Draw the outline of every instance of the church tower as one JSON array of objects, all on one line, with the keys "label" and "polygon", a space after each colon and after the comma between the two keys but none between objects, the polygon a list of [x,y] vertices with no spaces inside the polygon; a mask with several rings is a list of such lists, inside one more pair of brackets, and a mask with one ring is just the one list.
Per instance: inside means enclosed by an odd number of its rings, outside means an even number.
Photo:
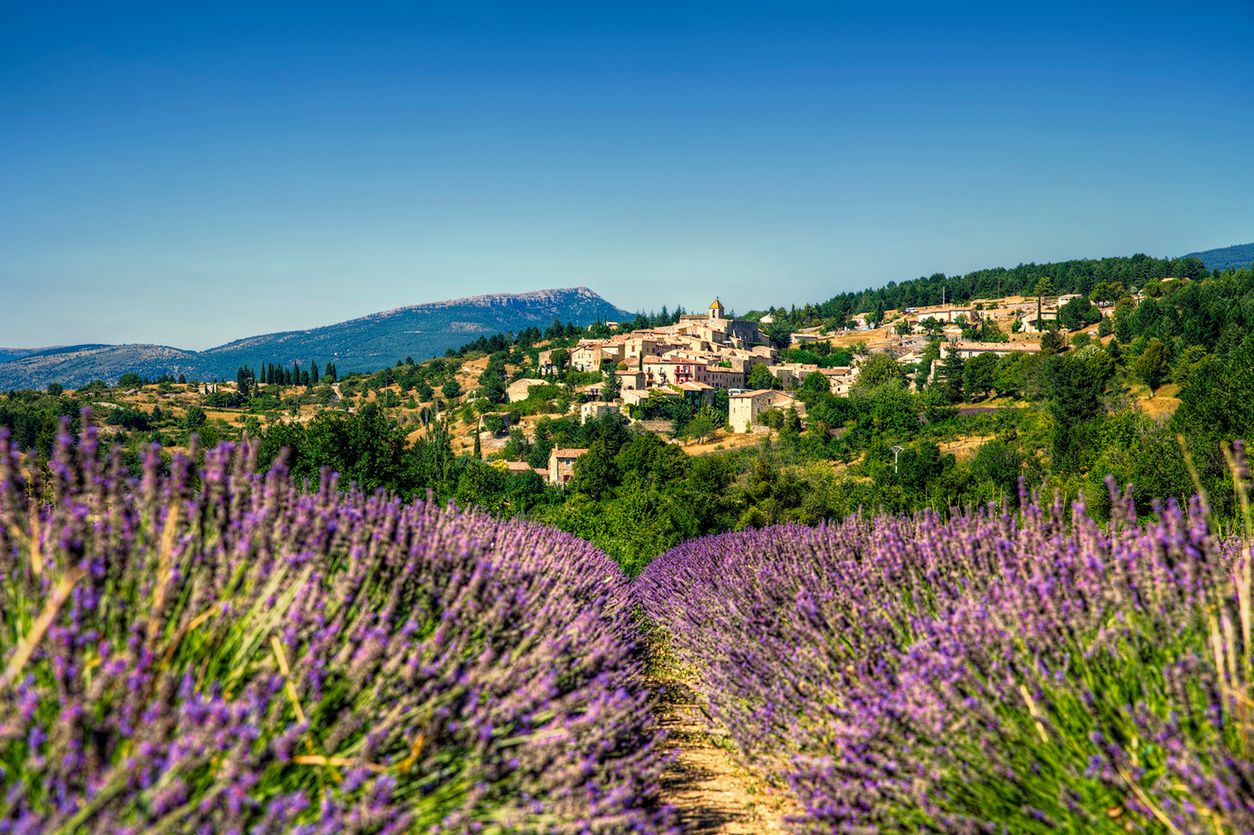
[{"label": "church tower", "polygon": [[709,305],[709,316],[710,320],[720,320],[724,318],[725,309],[719,299],[717,298]]}]

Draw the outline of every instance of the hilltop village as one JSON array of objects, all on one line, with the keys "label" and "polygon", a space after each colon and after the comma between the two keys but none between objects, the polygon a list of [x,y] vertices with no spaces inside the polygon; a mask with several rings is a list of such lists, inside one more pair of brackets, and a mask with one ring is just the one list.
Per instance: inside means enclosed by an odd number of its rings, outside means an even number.
[{"label": "hilltop village", "polygon": [[[551,348],[538,351],[534,376],[517,378],[507,386],[508,403],[527,401],[533,390],[550,384],[565,367],[584,374],[602,374],[602,381],[579,386],[577,408],[581,423],[609,414],[622,414],[629,422],[666,435],[674,429],[672,421],[650,419],[665,400],[684,400],[693,408],[725,406],[725,433],[762,435],[788,418],[806,425],[806,405],[795,392],[810,375],[819,375],[833,395],[849,395],[867,356],[886,353],[905,369],[912,386],[917,390],[943,373],[943,362],[929,362],[927,347],[936,343],[942,361],[952,353],[965,360],[981,355],[998,356],[1041,352],[1040,334],[1054,332],[1060,311],[1070,304],[1084,307],[1087,317],[1079,331],[1112,314],[1114,303],[1091,305],[1077,293],[1046,299],[1014,297],[966,306],[935,306],[889,311],[877,322],[868,313],[852,317],[845,327],[832,332],[813,327],[787,335],[789,351],[778,347],[764,330],[775,322],[769,313],[755,320],[731,318],[720,299],[713,300],[706,314],[681,315],[676,323],[581,339],[573,348]],[[582,448],[554,448],[547,466],[532,468],[524,461],[505,461],[509,471],[535,470],[556,486],[572,480],[576,460],[588,451]],[[848,363],[836,365],[783,360],[780,354],[807,353],[818,346],[844,348],[854,357]],[[490,449],[494,440],[490,431],[479,440]],[[606,327],[619,330],[620,324],[608,321]]]}]

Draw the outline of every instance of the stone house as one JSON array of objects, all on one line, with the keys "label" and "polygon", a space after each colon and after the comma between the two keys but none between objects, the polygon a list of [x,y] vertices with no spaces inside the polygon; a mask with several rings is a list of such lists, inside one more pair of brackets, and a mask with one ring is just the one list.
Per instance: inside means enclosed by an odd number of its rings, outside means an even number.
[{"label": "stone house", "polygon": [[694,381],[680,384],[677,387],[682,395],[696,406],[713,405],[715,388],[705,383]]},{"label": "stone house", "polygon": [[786,388],[794,388],[799,386],[809,374],[819,372],[819,366],[815,364],[795,363],[786,363],[768,367],[773,378]]},{"label": "stone house", "polygon": [[548,480],[550,484],[561,486],[568,484],[573,479],[575,462],[589,450],[585,448],[554,448],[550,454],[548,472]]},{"label": "stone house", "polygon": [[602,341],[586,341],[580,342],[571,352],[571,367],[580,372],[600,371]]},{"label": "stone house", "polygon": [[622,410],[619,404],[598,400],[581,404],[580,409],[581,424],[585,424],[589,421],[611,413],[618,413]]},{"label": "stone house", "polygon": [[765,432],[769,430],[760,420],[763,413],[772,410],[786,410],[793,407],[801,417],[805,417],[805,405],[788,393],[770,390],[745,391],[729,395],[729,422],[734,433]]},{"label": "stone house", "polygon": [[619,384],[620,392],[643,390],[646,386],[646,374],[642,371],[629,370],[616,372]]},{"label": "stone house", "polygon": [[840,366],[823,369],[819,369],[819,373],[826,377],[832,394],[847,396],[857,379],[860,369],[856,366]]},{"label": "stone house", "polygon": [[758,421],[761,414],[772,407],[775,392],[771,390],[754,390],[734,393],[729,396],[729,422],[734,433],[746,433],[765,430],[760,425]]}]

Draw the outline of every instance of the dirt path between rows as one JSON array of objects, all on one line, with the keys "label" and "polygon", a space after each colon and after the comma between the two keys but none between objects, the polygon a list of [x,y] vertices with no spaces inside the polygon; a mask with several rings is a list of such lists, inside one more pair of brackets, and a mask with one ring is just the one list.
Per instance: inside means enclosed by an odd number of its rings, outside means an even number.
[{"label": "dirt path between rows", "polygon": [[730,751],[718,744],[708,731],[708,721],[694,693],[682,680],[659,678],[654,681],[660,693],[659,720],[678,754],[661,778],[661,800],[675,809],[681,831],[693,835],[765,835],[785,832],[785,800],[739,764]]}]

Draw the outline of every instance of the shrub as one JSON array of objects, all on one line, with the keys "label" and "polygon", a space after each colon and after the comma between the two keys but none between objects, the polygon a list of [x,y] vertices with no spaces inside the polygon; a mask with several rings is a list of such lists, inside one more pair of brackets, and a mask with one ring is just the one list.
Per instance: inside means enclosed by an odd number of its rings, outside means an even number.
[{"label": "shrub", "polygon": [[1156,522],[1138,523],[1132,503],[1116,494],[1113,524],[1099,527],[1078,504],[1069,516],[1061,506],[1027,505],[1019,515],[989,508],[943,520],[928,512],[908,518],[851,518],[841,524],[810,528],[783,526],[692,541],[659,558],[642,573],[633,587],[645,611],[668,632],[677,659],[693,671],[697,689],[744,756],[795,792],[804,808],[796,823],[804,831],[1016,832],[1251,831],[1254,827],[1254,764],[1250,757],[1251,652],[1250,567],[1234,546],[1209,533],[1199,505],[1161,507]]},{"label": "shrub", "polygon": [[341,493],[328,472],[315,492],[299,493],[280,464],[257,476],[247,447],[221,446],[205,454],[202,467],[179,455],[163,473],[156,451],[149,451],[139,480],[126,477],[117,452],[101,457],[90,430],[77,445],[64,433],[44,478],[28,482],[21,455],[0,434],[0,651],[6,663],[0,685],[0,831],[560,831],[651,830],[665,821],[651,808],[661,756],[630,642],[631,627],[622,578],[606,556],[580,540],[538,526],[355,491]]}]

